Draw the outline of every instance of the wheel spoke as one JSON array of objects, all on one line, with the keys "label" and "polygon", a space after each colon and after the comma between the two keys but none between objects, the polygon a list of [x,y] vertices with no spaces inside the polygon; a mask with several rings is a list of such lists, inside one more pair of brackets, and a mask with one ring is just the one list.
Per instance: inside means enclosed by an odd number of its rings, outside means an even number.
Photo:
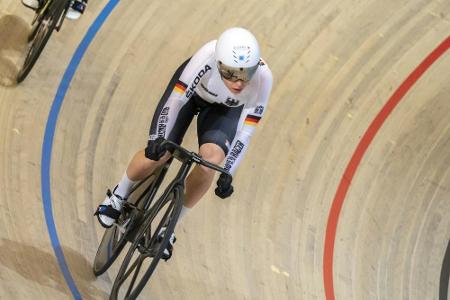
[{"label": "wheel spoke", "polygon": [[145,258],[146,257],[140,256],[139,257],[136,261],[139,262],[133,275],[133,277],[130,283],[129,287],[127,291],[126,296],[127,297],[129,296],[134,286],[134,284],[136,280],[143,262]]},{"label": "wheel spoke", "polygon": [[151,245],[150,242],[151,239],[154,234],[152,236],[152,226],[151,226],[152,224],[150,223],[147,230],[145,231],[147,231],[144,236],[143,246],[146,248],[147,248]]},{"label": "wheel spoke", "polygon": [[151,240],[149,242],[148,247],[155,244],[157,238],[160,231],[162,227],[166,225],[166,220],[171,212],[174,205],[174,201],[171,201],[168,208],[165,213],[161,220],[161,221],[158,225],[158,226],[154,232],[153,236],[151,236]]},{"label": "wheel spoke", "polygon": [[133,271],[138,265],[139,264],[141,264],[140,259],[141,256],[139,256],[133,263],[125,273],[122,277],[121,275],[120,282],[119,280],[120,285],[123,284],[123,283]]}]

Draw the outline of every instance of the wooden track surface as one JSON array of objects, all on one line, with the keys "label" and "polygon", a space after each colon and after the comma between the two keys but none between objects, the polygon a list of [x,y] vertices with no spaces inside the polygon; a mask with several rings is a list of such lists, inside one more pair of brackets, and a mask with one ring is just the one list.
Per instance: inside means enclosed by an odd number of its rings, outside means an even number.
[{"label": "wooden track surface", "polygon": [[[217,37],[225,28],[238,25],[250,29],[260,41],[263,56],[273,71],[275,82],[270,104],[235,179],[235,194],[227,201],[220,200],[210,192],[177,228],[177,242],[172,260],[162,264],[141,295],[141,299],[325,299],[323,258],[326,229],[331,205],[345,170],[361,138],[375,117],[402,82],[450,33],[450,4],[449,0],[235,1],[152,1],[122,0],[108,18],[83,57],[59,112],[51,156],[51,188],[52,210],[59,241],[72,277],[83,299],[107,299],[117,267],[96,279],[92,273],[91,264],[103,231],[92,215],[106,188],[116,185],[135,150],[145,145],[150,120],[158,100],[176,67],[204,43]],[[450,233],[450,56],[447,50],[411,88],[387,119],[369,146],[352,181],[340,214],[334,247],[333,274],[335,299],[438,299],[440,272]],[[18,87],[12,81],[25,46],[25,40],[33,14],[16,0],[1,0],[0,5],[0,288],[0,299],[69,299],[73,297],[62,274],[51,244],[44,214],[41,189],[41,158],[45,127],[57,88],[73,54],[87,30],[108,1],[91,1],[84,16],[77,22],[66,21],[61,31],[54,34],[29,77]],[[197,141],[192,127],[185,138],[185,146],[195,149]]]}]

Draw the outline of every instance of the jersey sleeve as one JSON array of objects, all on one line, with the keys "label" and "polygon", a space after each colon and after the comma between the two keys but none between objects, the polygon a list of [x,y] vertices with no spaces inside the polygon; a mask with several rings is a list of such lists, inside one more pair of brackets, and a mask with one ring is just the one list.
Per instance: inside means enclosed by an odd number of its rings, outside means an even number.
[{"label": "jersey sleeve", "polygon": [[251,137],[256,127],[260,121],[263,115],[269,100],[273,82],[272,74],[268,68],[264,72],[261,82],[261,90],[260,95],[254,105],[250,107],[245,107],[242,112],[238,131],[232,143],[231,148],[226,157],[224,168],[230,172],[230,174],[234,175],[244,155],[248,148]]},{"label": "jersey sleeve", "polygon": [[[149,140],[154,140],[159,137],[169,138],[168,137],[175,124],[178,115],[183,106],[189,101],[193,94],[192,87],[199,75],[212,70],[208,63],[213,55],[216,41],[211,41],[202,47],[188,60],[187,64],[181,66],[174,76],[158,106],[155,113],[150,130]],[[176,74],[180,72],[182,74]]]}]

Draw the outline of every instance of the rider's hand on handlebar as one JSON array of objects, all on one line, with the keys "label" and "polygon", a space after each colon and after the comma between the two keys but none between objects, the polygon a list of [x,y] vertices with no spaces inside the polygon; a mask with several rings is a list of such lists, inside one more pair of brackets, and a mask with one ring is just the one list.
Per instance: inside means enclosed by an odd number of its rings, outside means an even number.
[{"label": "rider's hand on handlebar", "polygon": [[145,156],[150,159],[154,161],[159,161],[160,158],[165,154],[166,150],[161,144],[164,140],[164,139],[160,137],[155,140],[149,140],[147,146],[145,150]]},{"label": "rider's hand on handlebar", "polygon": [[232,185],[232,177],[231,175],[222,173],[217,181],[217,187],[215,190],[215,194],[219,197],[223,199],[227,198],[228,197],[233,193],[234,189]]}]

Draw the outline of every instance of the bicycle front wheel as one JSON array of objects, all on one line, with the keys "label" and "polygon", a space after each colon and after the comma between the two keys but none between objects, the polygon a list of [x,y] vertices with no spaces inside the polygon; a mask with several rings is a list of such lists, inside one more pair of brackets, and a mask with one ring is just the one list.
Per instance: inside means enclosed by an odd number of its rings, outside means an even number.
[{"label": "bicycle front wheel", "polygon": [[143,198],[152,196],[154,191],[157,187],[155,183],[156,182],[157,175],[152,174],[134,187],[130,193],[128,201],[133,204],[133,206],[125,206],[122,214],[115,224],[110,228],[105,229],[104,233],[93,262],[93,271],[96,276],[103,274],[112,264],[121,252],[127,242],[129,233],[134,230],[134,226],[140,223],[140,218],[142,214],[134,205],[135,203],[139,203]]},{"label": "bicycle front wheel", "polygon": [[[110,297],[110,300],[125,299],[136,299],[153,273],[163,253],[164,249],[168,246],[169,240],[173,232],[181,210],[183,202],[182,187],[176,187],[171,191],[163,196],[152,205],[144,222],[121,265],[120,269],[114,282]],[[166,227],[165,233],[162,239],[158,238],[158,234],[162,227]]]}]

